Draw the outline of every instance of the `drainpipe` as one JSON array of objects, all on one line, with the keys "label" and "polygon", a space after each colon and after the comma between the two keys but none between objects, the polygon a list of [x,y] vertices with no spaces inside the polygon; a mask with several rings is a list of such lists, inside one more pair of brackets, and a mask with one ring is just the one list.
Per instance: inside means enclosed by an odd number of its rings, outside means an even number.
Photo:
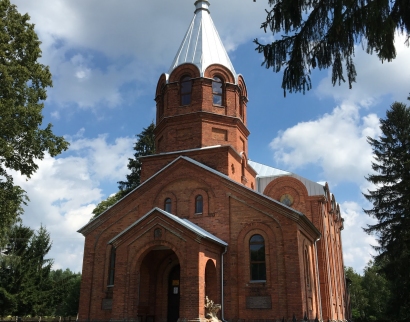
[{"label": "drainpipe", "polygon": [[320,281],[318,265],[318,258],[317,245],[317,241],[321,240],[320,239],[320,236],[319,238],[315,240],[314,245],[316,256],[316,271],[317,279],[318,291],[317,289],[319,302],[320,315],[319,319],[322,321],[323,321],[322,312],[322,306],[320,288]]},{"label": "drainpipe", "polygon": [[227,322],[224,317],[224,256],[227,252],[227,246],[225,246],[225,250],[221,255],[221,318],[223,322]]}]

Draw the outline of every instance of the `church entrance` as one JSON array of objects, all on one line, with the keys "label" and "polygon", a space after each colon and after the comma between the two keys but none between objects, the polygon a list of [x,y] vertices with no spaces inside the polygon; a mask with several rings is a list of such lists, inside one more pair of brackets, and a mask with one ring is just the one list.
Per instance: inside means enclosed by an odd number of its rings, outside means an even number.
[{"label": "church entrance", "polygon": [[170,271],[168,279],[168,305],[167,322],[177,322],[179,316],[180,294],[180,265],[177,265]]},{"label": "church entrance", "polygon": [[136,298],[136,314],[140,322],[177,322],[179,317],[180,299],[180,264],[177,256],[170,248],[162,246],[155,246],[144,256],[139,269],[139,276],[137,280]]}]

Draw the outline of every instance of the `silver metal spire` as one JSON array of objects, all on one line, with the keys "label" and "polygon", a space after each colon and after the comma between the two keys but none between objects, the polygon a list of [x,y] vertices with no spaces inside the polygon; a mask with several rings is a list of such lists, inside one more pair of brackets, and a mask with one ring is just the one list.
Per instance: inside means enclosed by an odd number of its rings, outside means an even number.
[{"label": "silver metal spire", "polygon": [[202,77],[207,67],[212,64],[220,64],[228,68],[233,74],[236,80],[237,76],[233,66],[225,49],[210,15],[209,9],[210,3],[206,0],[198,0],[194,3],[196,8],[194,16],[168,73],[170,74],[176,67],[184,63],[191,63],[195,65],[199,68]]}]

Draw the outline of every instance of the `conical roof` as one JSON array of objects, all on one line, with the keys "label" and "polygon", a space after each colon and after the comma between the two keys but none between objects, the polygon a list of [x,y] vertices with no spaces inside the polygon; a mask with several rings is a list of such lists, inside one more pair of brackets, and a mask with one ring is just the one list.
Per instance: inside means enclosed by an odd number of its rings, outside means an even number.
[{"label": "conical roof", "polygon": [[196,9],[194,16],[169,71],[169,75],[177,67],[184,63],[191,63],[195,65],[199,68],[201,76],[203,76],[206,68],[212,64],[220,64],[226,67],[232,72],[235,79],[237,79],[236,73],[217,31],[210,15],[209,9],[210,3],[206,0],[199,0],[195,2]]}]

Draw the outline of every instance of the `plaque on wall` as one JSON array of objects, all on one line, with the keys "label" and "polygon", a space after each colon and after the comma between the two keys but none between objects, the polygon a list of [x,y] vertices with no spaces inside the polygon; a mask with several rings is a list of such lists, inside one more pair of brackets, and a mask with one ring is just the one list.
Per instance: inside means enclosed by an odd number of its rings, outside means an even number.
[{"label": "plaque on wall", "polygon": [[271,297],[269,296],[249,296],[247,297],[246,298],[246,308],[249,309],[271,309],[272,305],[271,304]]},{"label": "plaque on wall", "polygon": [[102,299],[102,310],[111,310],[112,308],[112,299]]}]

